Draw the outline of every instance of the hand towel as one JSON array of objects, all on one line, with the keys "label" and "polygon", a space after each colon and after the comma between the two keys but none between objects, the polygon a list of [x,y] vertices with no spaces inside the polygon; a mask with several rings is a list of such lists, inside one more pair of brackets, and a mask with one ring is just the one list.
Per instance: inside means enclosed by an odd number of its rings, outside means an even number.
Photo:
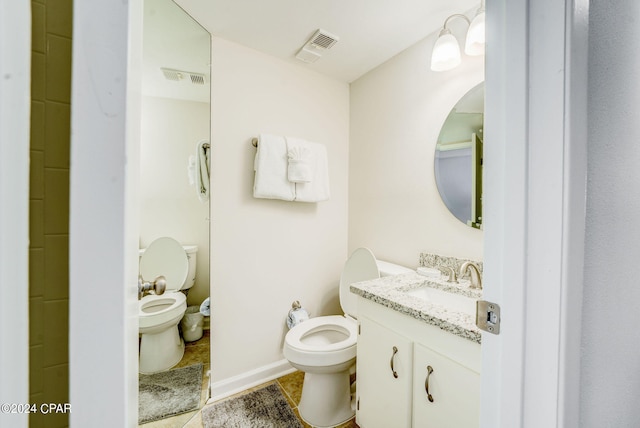
[{"label": "hand towel", "polygon": [[287,178],[290,182],[297,183],[307,183],[311,181],[312,177],[312,171],[309,162],[312,155],[310,146],[309,148],[307,142],[299,139],[291,138],[287,138],[288,162]]},{"label": "hand towel", "polygon": [[[330,199],[330,188],[328,168],[328,158],[325,145],[304,140],[304,146],[308,148],[310,152],[308,163],[311,173],[311,181],[304,183],[295,183],[295,201],[304,202],[318,202]],[[293,138],[289,138],[288,141],[293,141]]]},{"label": "hand towel", "polygon": [[255,176],[253,194],[255,198],[279,199],[289,201],[293,201],[295,196],[295,184],[288,181],[287,176],[288,161],[286,141],[284,137],[265,134],[260,134],[258,140],[258,145],[254,163]]}]

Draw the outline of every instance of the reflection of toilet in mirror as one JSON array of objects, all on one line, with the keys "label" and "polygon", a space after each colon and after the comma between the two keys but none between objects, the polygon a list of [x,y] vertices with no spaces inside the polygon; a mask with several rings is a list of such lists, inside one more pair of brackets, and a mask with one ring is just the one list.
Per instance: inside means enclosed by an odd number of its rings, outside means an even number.
[{"label": "reflection of toilet in mirror", "polygon": [[178,324],[183,317],[187,308],[186,299],[186,291],[195,284],[197,246],[183,246],[173,238],[163,237],[155,240],[145,249],[140,251],[140,274],[146,281],[163,275],[166,280],[166,290],[162,295],[150,294],[143,296],[139,301],[139,331],[141,339],[140,344],[139,373],[153,373],[167,370],[180,362],[184,353],[184,342],[179,334]]},{"label": "reflection of toilet in mirror", "polygon": [[356,355],[357,323],[357,297],[349,291],[352,283],[413,271],[407,268],[376,260],[372,252],[364,247],[355,250],[345,264],[340,280],[339,293],[340,303],[345,314],[311,318],[292,327],[285,337],[284,355],[292,366],[305,373],[301,399],[298,408],[300,415],[304,421],[313,426],[324,427],[334,427],[352,418],[356,412],[351,397],[350,372],[355,365]]}]

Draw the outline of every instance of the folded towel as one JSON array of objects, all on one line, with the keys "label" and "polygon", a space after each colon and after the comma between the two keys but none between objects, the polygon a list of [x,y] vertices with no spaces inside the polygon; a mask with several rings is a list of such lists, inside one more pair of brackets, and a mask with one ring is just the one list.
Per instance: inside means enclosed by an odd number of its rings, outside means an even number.
[{"label": "folded towel", "polygon": [[258,145],[254,165],[255,174],[253,194],[255,198],[280,199],[282,200],[293,201],[295,196],[295,184],[288,181],[287,176],[288,163],[286,142],[284,137],[265,134],[260,134],[258,140]]},{"label": "folded towel", "polygon": [[[302,202],[318,202],[328,200],[330,196],[329,180],[327,154],[326,147],[322,144],[310,142],[302,140],[304,147],[308,148],[310,154],[308,158],[308,162],[311,173],[311,178],[310,182],[300,183],[295,183],[295,200]],[[287,142],[296,144],[295,139],[289,137]]]},{"label": "folded towel", "polygon": [[290,182],[297,183],[307,183],[311,181],[312,177],[312,170],[309,162],[312,155],[312,150],[306,141],[293,138],[286,138],[288,153],[288,166],[287,177]]},{"label": "folded towel", "polygon": [[207,148],[209,144],[207,140],[202,140],[197,143],[196,154],[196,188],[199,200],[203,203],[209,201],[210,174],[209,167],[209,151]]}]

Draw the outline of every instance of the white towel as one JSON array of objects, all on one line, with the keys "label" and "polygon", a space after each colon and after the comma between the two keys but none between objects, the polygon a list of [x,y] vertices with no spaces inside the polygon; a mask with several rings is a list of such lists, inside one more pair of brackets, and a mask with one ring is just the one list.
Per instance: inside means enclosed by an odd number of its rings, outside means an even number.
[{"label": "white towel", "polygon": [[197,143],[196,152],[196,190],[200,201],[204,203],[209,200],[210,177],[209,164],[209,155],[208,157],[209,150],[204,146],[209,142],[206,140],[202,140]]},{"label": "white towel", "polygon": [[307,183],[311,181],[312,177],[312,170],[309,162],[312,155],[312,150],[307,142],[303,140],[288,137],[286,138],[288,154],[288,166],[287,177],[290,182],[297,183]]},{"label": "white towel", "polygon": [[253,195],[256,198],[279,199],[289,201],[293,201],[295,196],[295,184],[288,181],[287,176],[288,163],[286,142],[284,137],[265,134],[260,134],[258,140],[258,145],[254,165],[255,174]]},{"label": "white towel", "polygon": [[[330,199],[330,192],[328,168],[328,160],[326,148],[323,144],[315,143],[301,140],[300,144],[309,149],[310,154],[308,158],[309,167],[311,172],[311,177],[310,182],[295,184],[295,200],[302,202],[318,202]],[[295,145],[298,142],[293,138],[288,138],[287,141]]]}]

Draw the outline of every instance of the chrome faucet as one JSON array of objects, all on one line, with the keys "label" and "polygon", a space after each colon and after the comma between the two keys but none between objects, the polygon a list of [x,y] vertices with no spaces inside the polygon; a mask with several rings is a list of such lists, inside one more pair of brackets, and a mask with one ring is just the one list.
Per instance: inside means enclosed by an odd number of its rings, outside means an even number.
[{"label": "chrome faucet", "polygon": [[480,272],[478,266],[474,263],[470,261],[465,261],[462,265],[460,269],[460,277],[464,276],[469,269],[470,273],[470,288],[475,289],[482,289],[482,281]]},{"label": "chrome faucet", "polygon": [[140,300],[144,295],[149,293],[152,289],[156,295],[162,295],[166,288],[166,280],[164,276],[159,276],[154,279],[155,280],[150,282],[144,280],[140,274],[138,280],[138,300]]}]

